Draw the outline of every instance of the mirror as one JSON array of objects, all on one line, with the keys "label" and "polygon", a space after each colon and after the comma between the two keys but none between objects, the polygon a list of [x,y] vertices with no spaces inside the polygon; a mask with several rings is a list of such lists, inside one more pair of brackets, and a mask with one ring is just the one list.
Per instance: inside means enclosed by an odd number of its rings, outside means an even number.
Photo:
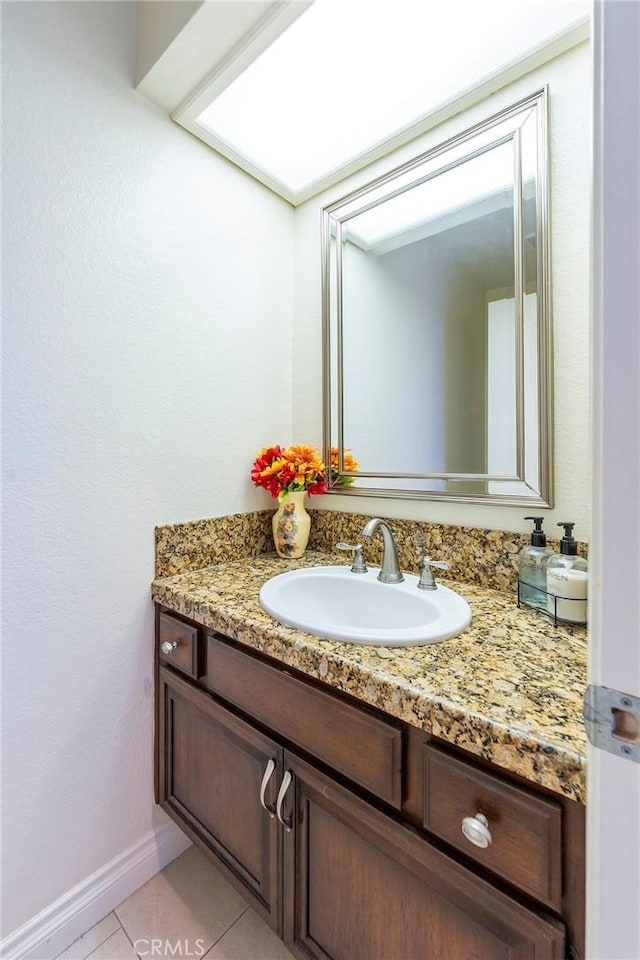
[{"label": "mirror", "polygon": [[332,491],[351,494],[551,506],[551,354],[548,227],[547,121],[545,89],[323,209],[324,459],[329,463],[333,449]]}]

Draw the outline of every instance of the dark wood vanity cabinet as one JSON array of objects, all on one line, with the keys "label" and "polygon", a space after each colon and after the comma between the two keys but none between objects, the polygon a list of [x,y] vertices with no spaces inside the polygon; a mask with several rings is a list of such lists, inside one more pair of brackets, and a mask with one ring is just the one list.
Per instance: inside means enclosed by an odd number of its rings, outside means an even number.
[{"label": "dark wood vanity cabinet", "polygon": [[[331,960],[553,960],[581,956],[581,853],[572,876],[566,876],[566,853],[557,849],[565,819],[563,803],[517,786],[472,763],[460,758],[435,747],[427,734],[343,697],[195,624],[202,678],[188,678],[170,667],[170,656],[156,657],[157,687],[156,744],[158,802],[216,862],[298,957]],[[465,789],[473,803],[494,802],[496,848],[486,863],[465,849],[462,834],[447,836],[446,790],[457,820]],[[345,759],[345,745],[353,751],[352,770]],[[573,898],[562,894],[568,882],[573,883]],[[513,844],[513,862],[504,852]],[[568,831],[575,845],[579,831]],[[338,721],[329,716],[334,702]],[[158,626],[158,651],[163,638]]]}]

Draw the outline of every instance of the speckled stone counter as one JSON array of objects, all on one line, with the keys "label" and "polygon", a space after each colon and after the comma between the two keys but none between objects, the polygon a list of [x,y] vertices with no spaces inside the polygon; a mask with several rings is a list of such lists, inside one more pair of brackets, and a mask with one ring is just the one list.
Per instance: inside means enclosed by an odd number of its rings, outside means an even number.
[{"label": "speckled stone counter", "polygon": [[444,581],[467,599],[474,613],[471,627],[458,637],[437,644],[403,648],[376,647],[320,640],[300,630],[282,625],[261,609],[258,590],[268,578],[296,567],[336,563],[335,555],[310,552],[301,560],[280,560],[274,553],[236,560],[153,581],[152,594],[154,601],[403,720],[551,790],[584,803],[586,739],[582,717],[582,699],[586,684],[586,637],[583,629],[553,626],[552,622],[534,611],[518,609],[514,597],[480,586]]}]

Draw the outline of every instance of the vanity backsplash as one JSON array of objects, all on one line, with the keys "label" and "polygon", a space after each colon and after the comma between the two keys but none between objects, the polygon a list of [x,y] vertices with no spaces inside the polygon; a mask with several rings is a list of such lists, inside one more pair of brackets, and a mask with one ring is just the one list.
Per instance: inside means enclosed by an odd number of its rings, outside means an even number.
[{"label": "vanity backsplash", "polygon": [[[427,554],[434,559],[447,561],[451,566],[445,575],[453,579],[511,593],[517,591],[517,561],[520,550],[530,542],[530,535],[526,534],[401,519],[389,519],[397,545],[401,569],[418,574],[422,568],[421,557]],[[260,511],[156,527],[156,577],[164,577],[196,570],[209,565],[273,551],[271,524],[273,510]],[[368,515],[311,509],[311,532],[308,549],[331,553],[337,542],[360,543],[363,526],[371,519]],[[366,546],[367,560],[375,566],[381,559],[381,540],[376,538]],[[588,543],[578,543],[579,555],[587,556]],[[548,540],[549,546],[556,552],[559,548],[559,540]],[[338,562],[345,562],[342,553]]]},{"label": "vanity backsplash", "polygon": [[[517,561],[520,550],[530,542],[530,535],[501,531],[410,520],[392,519],[390,523],[396,541],[401,569],[419,575],[422,568],[422,557],[426,554],[437,560],[447,561],[451,567],[442,576],[468,583],[475,583],[493,589],[514,593],[517,589]],[[364,525],[370,517],[354,514],[330,511],[312,511],[313,515],[310,548],[330,552],[335,543],[342,540],[351,543],[358,543]],[[367,559],[375,565],[380,563],[382,544],[380,538],[375,538],[366,548]],[[559,549],[559,540],[550,540],[549,545],[555,550]],[[581,543],[578,549],[586,555],[587,544]],[[419,545],[422,538],[425,546]]]},{"label": "vanity backsplash", "polygon": [[231,515],[156,527],[155,533],[156,566],[155,573],[157,578],[190,572],[209,565],[257,555],[274,550],[271,523],[274,510],[264,510],[256,512]]}]

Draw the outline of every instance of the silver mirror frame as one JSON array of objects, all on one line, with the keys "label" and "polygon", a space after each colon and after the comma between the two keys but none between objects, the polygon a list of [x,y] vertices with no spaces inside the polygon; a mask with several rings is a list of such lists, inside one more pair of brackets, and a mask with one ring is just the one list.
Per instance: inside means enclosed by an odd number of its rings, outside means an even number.
[{"label": "silver mirror frame", "polygon": [[[328,485],[328,493],[351,496],[452,501],[537,507],[553,507],[553,370],[551,309],[548,114],[548,91],[547,86],[341,198],[322,209],[322,238],[323,410],[323,442],[325,463],[331,464],[331,447],[338,447],[338,479]],[[537,121],[537,158],[536,203],[538,354],[539,491],[524,479],[524,401],[523,368],[524,364],[523,325],[524,279],[521,204],[522,189],[521,178],[515,182],[514,229],[516,324],[516,370],[517,478],[472,474],[438,474],[345,472],[343,435],[342,302],[342,267],[341,242],[343,223],[354,216],[353,203],[360,200],[359,212],[382,203],[394,194],[393,181],[435,158],[531,108],[535,108]],[[522,481],[531,489],[531,496],[495,493],[475,493],[411,488],[411,481],[431,479],[504,482]],[[337,333],[332,335],[330,287],[332,234],[336,239]],[[359,486],[358,478],[406,480],[406,488]],[[389,184],[389,194],[377,200],[367,199],[372,193]],[[337,435],[331,434],[333,406],[337,402]],[[416,179],[396,192],[405,192],[421,182],[417,172]],[[348,477],[354,481],[346,487],[339,484],[340,477]],[[341,219],[340,212],[343,207],[351,211]],[[473,152],[472,148],[458,163],[464,162]],[[337,361],[332,365],[332,350]]]}]

